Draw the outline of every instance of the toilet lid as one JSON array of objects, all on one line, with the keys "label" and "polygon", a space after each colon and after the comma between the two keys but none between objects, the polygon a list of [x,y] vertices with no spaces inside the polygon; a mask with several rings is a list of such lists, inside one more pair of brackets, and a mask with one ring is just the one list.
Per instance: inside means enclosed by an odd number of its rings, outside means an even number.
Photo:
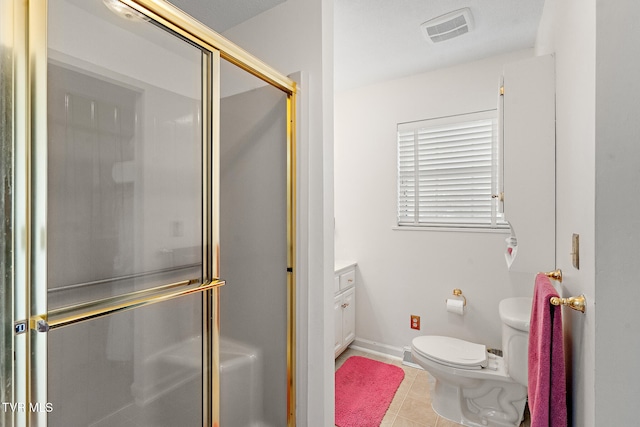
[{"label": "toilet lid", "polygon": [[450,337],[438,336],[421,336],[413,339],[412,343],[415,350],[424,357],[449,366],[465,369],[480,369],[488,365],[487,357],[486,346]]}]

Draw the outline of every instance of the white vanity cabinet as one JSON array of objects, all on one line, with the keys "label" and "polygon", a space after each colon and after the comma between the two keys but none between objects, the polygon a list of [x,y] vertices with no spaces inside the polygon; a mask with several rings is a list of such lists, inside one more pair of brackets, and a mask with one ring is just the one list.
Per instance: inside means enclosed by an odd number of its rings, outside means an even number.
[{"label": "white vanity cabinet", "polygon": [[346,262],[340,263],[336,262],[335,268],[334,285],[334,345],[335,357],[342,353],[355,338],[355,306],[356,262]]}]

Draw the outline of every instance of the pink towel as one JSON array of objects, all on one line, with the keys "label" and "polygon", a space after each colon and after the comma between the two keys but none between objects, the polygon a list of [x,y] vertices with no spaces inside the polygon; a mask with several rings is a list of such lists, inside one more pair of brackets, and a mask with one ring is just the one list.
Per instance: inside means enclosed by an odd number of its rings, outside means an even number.
[{"label": "pink towel", "polygon": [[530,323],[528,361],[528,387],[529,405],[531,416],[531,427],[567,427],[566,387],[563,345],[563,333],[561,307],[550,304],[550,298],[558,295],[548,277],[540,273],[536,277]]}]

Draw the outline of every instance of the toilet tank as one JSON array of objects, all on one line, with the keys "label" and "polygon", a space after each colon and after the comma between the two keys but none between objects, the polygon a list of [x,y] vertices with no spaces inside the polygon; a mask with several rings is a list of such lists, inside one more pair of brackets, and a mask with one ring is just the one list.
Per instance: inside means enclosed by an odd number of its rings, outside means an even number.
[{"label": "toilet tank", "polygon": [[517,382],[527,387],[528,344],[529,328],[532,302],[532,298],[528,297],[515,297],[502,300],[499,304],[499,313],[502,323],[502,346],[505,365],[508,375]]}]

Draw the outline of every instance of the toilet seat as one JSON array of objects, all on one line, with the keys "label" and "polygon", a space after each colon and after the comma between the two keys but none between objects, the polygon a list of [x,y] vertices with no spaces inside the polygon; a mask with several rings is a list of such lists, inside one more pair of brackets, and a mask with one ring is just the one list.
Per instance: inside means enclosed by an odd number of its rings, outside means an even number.
[{"label": "toilet seat", "polygon": [[422,356],[435,362],[458,369],[481,369],[488,366],[488,354],[484,345],[477,344],[451,337],[437,336],[421,336],[413,339],[412,344],[415,351]]}]

